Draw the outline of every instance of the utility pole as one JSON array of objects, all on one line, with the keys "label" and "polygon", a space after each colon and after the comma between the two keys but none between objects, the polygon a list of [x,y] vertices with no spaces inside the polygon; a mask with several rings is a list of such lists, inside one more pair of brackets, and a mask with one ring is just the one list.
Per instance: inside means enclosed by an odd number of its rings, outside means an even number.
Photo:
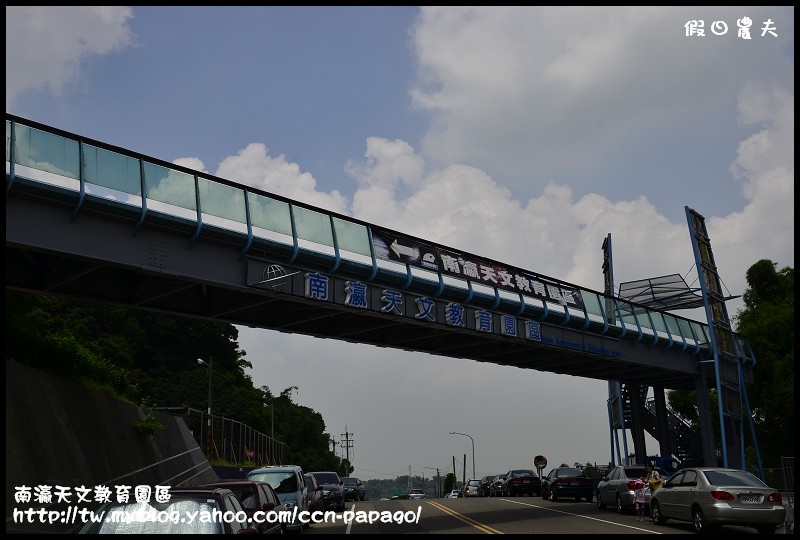
[{"label": "utility pole", "polygon": [[274,397],[271,397],[270,403],[271,423],[270,451],[269,453],[270,457],[270,464],[277,465],[277,461],[275,459],[275,450],[274,427]]},{"label": "utility pole", "polygon": [[[353,446],[353,441],[350,437],[355,434],[348,432],[347,424],[345,433],[341,435],[342,439],[341,444],[343,449],[345,450],[348,467],[352,465],[350,457],[350,450]],[[350,476],[350,470],[345,471],[345,476]]]},{"label": "utility pole", "polygon": [[206,365],[208,372],[208,387],[207,410],[207,424],[206,447],[206,458],[210,461],[212,457],[212,440],[213,436],[212,425],[212,376],[213,356],[210,356],[208,363],[202,359],[198,358],[197,361],[199,365]]},{"label": "utility pole", "polygon": [[454,491],[457,487],[457,479],[458,479],[456,471],[456,463],[455,456],[453,456],[453,474],[454,482],[453,489]]}]

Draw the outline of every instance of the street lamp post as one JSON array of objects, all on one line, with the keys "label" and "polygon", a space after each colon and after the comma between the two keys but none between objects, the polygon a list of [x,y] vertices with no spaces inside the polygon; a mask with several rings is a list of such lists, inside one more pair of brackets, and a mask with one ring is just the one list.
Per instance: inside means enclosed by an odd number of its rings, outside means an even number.
[{"label": "street lamp post", "polygon": [[213,357],[209,357],[208,363],[198,357],[197,361],[199,365],[205,365],[208,369],[208,381],[207,424],[206,449],[206,455],[207,459],[211,460],[211,449],[212,427],[212,373]]},{"label": "street lamp post", "polygon": [[439,498],[441,497],[441,493],[440,478],[439,468],[429,467],[422,466],[426,469],[436,470],[437,475],[436,476],[436,491],[435,498]]},{"label": "street lamp post", "polygon": [[453,434],[462,435],[470,438],[472,445],[473,468],[473,474],[472,478],[474,479],[478,477],[476,477],[475,464],[475,454],[474,439],[469,435],[464,433],[454,432],[450,432],[448,433]]}]

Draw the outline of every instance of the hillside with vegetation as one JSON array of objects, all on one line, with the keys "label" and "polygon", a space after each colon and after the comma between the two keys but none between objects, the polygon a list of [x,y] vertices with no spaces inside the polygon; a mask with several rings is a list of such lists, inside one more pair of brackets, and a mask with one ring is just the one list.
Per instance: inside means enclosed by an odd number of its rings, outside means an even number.
[{"label": "hillside with vegetation", "polygon": [[[149,407],[188,407],[200,410],[207,409],[208,372],[196,360],[213,357],[212,383],[214,389],[212,398],[214,414],[239,421],[262,433],[274,433],[274,438],[285,444],[285,462],[299,464],[306,470],[342,470],[343,463],[331,450],[331,438],[320,413],[292,401],[293,387],[276,392],[267,387],[256,388],[247,372],[252,366],[238,344],[238,330],[231,324],[126,308],[108,304],[88,303],[69,298],[6,291],[6,357],[111,394],[128,402]],[[269,405],[274,407],[274,418],[270,414]]]}]

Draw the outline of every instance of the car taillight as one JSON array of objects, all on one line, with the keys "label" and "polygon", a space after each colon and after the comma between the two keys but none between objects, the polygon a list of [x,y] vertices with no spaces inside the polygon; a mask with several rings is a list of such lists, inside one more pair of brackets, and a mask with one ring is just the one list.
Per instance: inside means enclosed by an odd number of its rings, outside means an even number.
[{"label": "car taillight", "polygon": [[721,501],[732,501],[736,498],[730,493],[726,491],[715,491],[710,492],[711,497],[716,500]]},{"label": "car taillight", "polygon": [[782,503],[782,497],[780,493],[778,492],[774,492],[767,497],[767,501],[769,502],[776,503]]},{"label": "car taillight", "polygon": [[592,485],[592,483],[591,479],[581,479],[580,482],[581,485],[584,486],[588,485]]},{"label": "car taillight", "polygon": [[636,487],[636,485],[635,481],[631,481],[627,482],[626,486],[629,491],[635,491]]}]

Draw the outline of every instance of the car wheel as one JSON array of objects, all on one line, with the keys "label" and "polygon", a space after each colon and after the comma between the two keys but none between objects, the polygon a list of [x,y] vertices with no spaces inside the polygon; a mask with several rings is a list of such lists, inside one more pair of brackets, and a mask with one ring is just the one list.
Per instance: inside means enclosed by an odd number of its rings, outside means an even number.
[{"label": "car wheel", "polygon": [[658,501],[652,501],[651,506],[651,517],[654,522],[659,525],[663,525],[666,521],[666,519],[663,515]]},{"label": "car wheel", "polygon": [[558,499],[558,498],[554,490],[551,490],[550,495],[550,499],[552,502],[556,502]]},{"label": "car wheel", "polygon": [[775,534],[776,532],[777,527],[773,525],[764,525],[766,526],[761,526],[757,527],[757,530],[759,534]]},{"label": "car wheel", "polygon": [[586,497],[586,501],[590,503],[591,503],[593,499],[593,495],[591,493],[590,495]]},{"label": "car wheel", "polygon": [[602,498],[600,492],[598,491],[596,495],[596,502],[597,508],[602,510],[606,509],[607,505],[602,501]]},{"label": "car wheel", "polygon": [[623,505],[622,500],[619,494],[617,494],[615,499],[616,503],[616,509],[619,514],[623,514],[625,511],[625,509]]},{"label": "car wheel", "polygon": [[698,533],[707,533],[712,532],[713,527],[708,523],[703,512],[699,507],[695,506],[692,510],[692,520],[695,532]]}]

